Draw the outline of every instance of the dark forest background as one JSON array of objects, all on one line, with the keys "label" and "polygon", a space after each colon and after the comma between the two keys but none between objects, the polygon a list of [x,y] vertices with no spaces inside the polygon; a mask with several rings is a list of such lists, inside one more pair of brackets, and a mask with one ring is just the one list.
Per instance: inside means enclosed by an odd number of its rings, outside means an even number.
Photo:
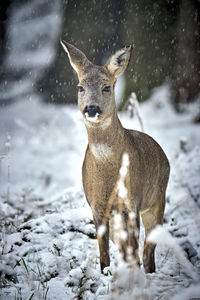
[{"label": "dark forest background", "polygon": [[[170,87],[172,103],[177,111],[182,111],[182,104],[197,100],[200,93],[200,0],[107,0],[103,1],[91,0],[59,0],[55,1],[41,0],[32,1],[16,0],[10,1],[1,1],[0,8],[0,104],[9,104],[23,96],[30,97],[30,88],[41,95],[43,101],[53,103],[76,103],[76,89],[77,79],[70,66],[67,58],[59,43],[61,38],[73,44],[82,50],[87,55],[89,59],[97,64],[103,64],[110,54],[124,45],[134,44],[134,49],[131,61],[125,76],[125,88],[122,100],[120,104],[120,109],[125,108],[130,93],[134,91],[140,101],[147,100],[153,88],[168,82]],[[28,78],[32,82],[29,88],[16,88],[16,93],[11,91],[14,83],[20,83]],[[40,49],[51,49],[55,52],[48,60],[44,53],[40,57]],[[23,51],[29,51],[28,63],[23,64]],[[49,16],[54,16],[51,23]],[[36,58],[40,63],[36,64]],[[38,56],[34,58],[36,52]]]}]

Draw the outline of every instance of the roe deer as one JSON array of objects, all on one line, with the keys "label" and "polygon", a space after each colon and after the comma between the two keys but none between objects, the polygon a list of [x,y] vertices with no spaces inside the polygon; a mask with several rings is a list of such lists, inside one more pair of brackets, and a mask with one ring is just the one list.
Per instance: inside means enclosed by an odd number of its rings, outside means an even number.
[{"label": "roe deer", "polygon": [[[117,77],[125,71],[130,59],[132,47],[130,46],[123,48],[112,55],[104,66],[99,66],[92,64],[81,51],[72,45],[64,41],[60,42],[67,53],[72,66],[77,73],[79,81],[78,88],[78,102],[79,108],[82,113],[88,136],[88,145],[86,151],[82,170],[84,191],[88,202],[92,210],[96,231],[103,222],[109,199],[115,187],[117,181],[122,159],[122,155],[126,152],[129,156],[129,180],[127,187],[131,210],[136,214],[136,223],[139,231],[139,214],[141,214],[142,219],[145,229],[145,237],[158,224],[163,223],[163,216],[165,205],[165,193],[168,181],[170,168],[168,160],[162,149],[155,140],[146,134],[138,131],[123,128],[117,115],[114,94],[114,89]],[[109,230],[110,222],[109,218],[106,223],[106,229],[102,236],[97,235],[100,253],[100,261],[101,271],[110,264],[109,249]],[[155,245],[145,242],[143,256],[143,263],[146,273],[155,271],[154,253]],[[133,235],[131,245],[134,256],[138,247],[138,239]],[[123,220],[127,226],[128,212],[125,206],[122,213]],[[116,204],[118,196],[116,192],[112,210],[119,210]]]}]

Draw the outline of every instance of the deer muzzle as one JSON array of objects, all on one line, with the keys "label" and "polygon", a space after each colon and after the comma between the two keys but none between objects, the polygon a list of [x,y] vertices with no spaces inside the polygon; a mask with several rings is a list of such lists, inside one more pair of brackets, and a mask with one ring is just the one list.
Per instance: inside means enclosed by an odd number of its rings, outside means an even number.
[{"label": "deer muzzle", "polygon": [[95,105],[90,105],[85,107],[83,112],[88,120],[89,117],[90,119],[95,118],[93,119],[98,119],[98,118],[101,113],[100,107]]}]

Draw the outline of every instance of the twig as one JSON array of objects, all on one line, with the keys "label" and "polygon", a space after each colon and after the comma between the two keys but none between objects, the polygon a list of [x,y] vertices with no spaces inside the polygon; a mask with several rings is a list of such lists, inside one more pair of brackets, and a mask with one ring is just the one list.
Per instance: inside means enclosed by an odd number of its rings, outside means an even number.
[{"label": "twig", "polygon": [[131,95],[130,99],[129,100],[129,106],[128,108],[130,112],[130,117],[133,118],[134,114],[134,110],[135,112],[137,117],[141,128],[141,131],[144,132],[144,128],[143,123],[139,110],[139,103],[137,99],[136,94],[133,92]]},{"label": "twig", "polygon": [[7,149],[8,166],[8,182],[7,197],[7,201],[9,204],[10,200],[10,155],[11,141],[11,137],[8,133],[7,138],[7,140],[5,144],[5,145]]}]

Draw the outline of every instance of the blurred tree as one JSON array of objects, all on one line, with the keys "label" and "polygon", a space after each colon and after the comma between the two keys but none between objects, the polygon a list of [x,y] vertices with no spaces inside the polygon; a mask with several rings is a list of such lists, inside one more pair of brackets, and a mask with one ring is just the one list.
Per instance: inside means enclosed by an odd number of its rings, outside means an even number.
[{"label": "blurred tree", "polygon": [[54,60],[55,52],[54,50],[60,35],[60,28],[61,0],[56,1],[42,0],[26,1],[28,0],[14,0],[10,1],[2,1],[1,5],[0,16],[3,21],[1,28],[1,56],[0,99],[0,104],[8,104],[20,99],[31,99],[36,93],[35,85],[44,75],[45,71]]},{"label": "blurred tree", "polygon": [[[6,37],[7,25],[8,17],[9,13],[8,12],[10,6],[10,2],[12,1],[6,0],[8,1],[3,1],[0,5],[0,65],[2,66],[5,54]],[[1,66],[0,73],[0,77],[3,76],[3,69]]]},{"label": "blurred tree", "polygon": [[[179,103],[194,100],[198,96],[200,89],[199,85],[200,77],[200,0],[194,0],[79,0],[61,0],[57,1],[41,0],[30,1],[22,0],[6,1],[11,4],[9,19],[9,33],[7,37],[6,66],[3,58],[3,66],[10,81],[9,86],[6,80],[0,80],[0,101],[4,99],[19,98],[23,95],[35,92],[35,86],[45,101],[55,103],[75,103],[77,98],[75,86],[77,82],[77,74],[72,75],[72,70],[66,55],[60,45],[59,38],[64,39],[84,51],[90,60],[100,65],[105,63],[111,53],[125,45],[134,44],[135,46],[129,68],[125,74],[126,89],[120,107],[121,109],[127,105],[127,99],[133,90],[140,101],[147,99],[153,88],[167,82],[171,83],[172,100],[177,110],[181,110]],[[0,46],[1,62],[5,41],[5,27],[1,26],[0,37],[3,41]],[[7,18],[7,7],[0,5],[4,8],[0,12],[1,21]]]},{"label": "blurred tree", "polygon": [[[172,76],[172,82],[171,86],[172,92],[172,100],[174,104],[177,111],[181,111],[181,103],[185,103],[193,101],[200,95],[200,0],[182,0],[180,7],[180,11],[178,17],[178,24],[177,28],[178,36],[178,43],[176,55],[176,61]],[[200,122],[200,115],[199,120]]]},{"label": "blurred tree", "polygon": [[176,30],[177,16],[179,4],[179,0],[135,0],[126,2],[126,19],[124,21],[126,28],[125,42],[132,40],[134,43],[135,47],[128,71],[126,76],[128,84],[127,85],[125,99],[121,107],[125,105],[128,97],[133,90],[136,94],[140,102],[147,99],[150,93],[153,88],[160,85],[170,78],[175,61],[176,45]]},{"label": "blurred tree", "polygon": [[[177,17],[179,9],[179,0],[125,0],[121,1],[109,0],[103,1],[87,0],[83,1],[75,0],[73,1],[63,1],[63,31],[62,38],[75,45],[86,53],[89,59],[93,60],[96,64],[100,64],[104,63],[111,53],[117,49],[127,44],[134,44],[135,47],[129,68],[125,75],[126,77],[126,87],[124,96],[120,107],[123,108],[131,92],[135,91],[139,100],[142,101],[147,98],[154,87],[160,85],[171,77],[176,57],[176,48],[177,42],[176,31]],[[48,73],[48,78],[43,89],[49,91],[50,95],[46,98],[47,101],[63,103],[72,103],[76,101],[75,84],[78,80],[75,74],[72,78],[71,69],[67,58],[60,46],[57,53],[56,61]]]},{"label": "blurred tree", "polygon": [[[85,53],[90,60],[97,64],[102,65],[112,52],[122,45],[124,36],[123,27],[121,24],[121,19],[124,18],[124,1],[122,0],[117,1],[111,0],[102,1],[90,0],[85,0],[83,1],[77,0],[71,1],[63,1],[63,26],[61,38],[76,46]],[[72,70],[67,57],[59,43],[57,51],[56,60],[46,74],[46,76],[40,84],[40,88],[49,92],[45,99],[47,102],[62,103],[72,103],[76,102],[77,97],[76,93],[77,75],[72,76]]]}]

